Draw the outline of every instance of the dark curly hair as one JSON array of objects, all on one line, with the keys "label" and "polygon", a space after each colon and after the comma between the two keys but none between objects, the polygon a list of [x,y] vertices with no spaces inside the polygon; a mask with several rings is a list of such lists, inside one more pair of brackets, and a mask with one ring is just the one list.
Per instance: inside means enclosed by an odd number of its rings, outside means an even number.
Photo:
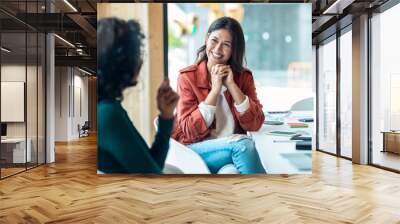
[{"label": "dark curly hair", "polygon": [[[232,54],[230,58],[227,63],[227,64],[231,65],[232,69],[235,74],[239,74],[243,71],[244,67],[245,57],[245,43],[244,34],[240,24],[237,20],[229,17],[220,17],[211,24],[207,32],[209,35],[214,31],[221,29],[225,29],[231,34],[232,38]],[[200,47],[197,51],[197,55],[196,62],[197,64],[204,60],[208,60],[206,52],[206,44]]]},{"label": "dark curly hair", "polygon": [[122,101],[122,91],[127,87],[136,85],[136,81],[132,80],[134,76],[138,75],[142,64],[142,50],[144,35],[141,30],[140,24],[133,20],[125,21],[115,18],[106,18],[98,21],[97,28],[97,55],[98,93],[98,101],[105,100],[113,100]]}]

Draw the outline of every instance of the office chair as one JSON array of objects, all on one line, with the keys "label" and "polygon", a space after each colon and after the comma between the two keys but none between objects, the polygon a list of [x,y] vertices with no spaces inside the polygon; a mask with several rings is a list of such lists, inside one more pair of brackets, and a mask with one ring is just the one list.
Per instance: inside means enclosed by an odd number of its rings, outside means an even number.
[{"label": "office chair", "polygon": [[[181,173],[186,174],[211,174],[207,166],[201,157],[195,152],[189,148],[170,137],[170,145],[167,157],[165,163],[164,173],[169,174],[177,174]],[[158,128],[158,117],[156,117],[153,122],[156,132]],[[175,169],[170,169],[172,167]]]},{"label": "office chair", "polygon": [[[170,138],[170,145],[168,154],[165,163],[164,173],[169,174],[173,174],[175,170],[184,174],[211,174],[211,173],[207,166],[201,157],[195,152],[189,148],[172,138]],[[218,174],[239,174],[239,172],[233,164],[227,164],[218,171]],[[153,122],[156,132],[158,128],[158,117],[156,117]],[[174,169],[170,169],[172,166]]]},{"label": "office chair", "polygon": [[313,97],[308,97],[310,98],[301,99],[303,100],[298,101],[292,105],[290,111],[313,111],[314,107],[314,101]]},{"label": "office chair", "polygon": [[81,128],[79,124],[78,125],[79,138],[82,137],[86,137],[90,134],[89,133],[90,128],[89,121],[85,121],[84,125]]}]

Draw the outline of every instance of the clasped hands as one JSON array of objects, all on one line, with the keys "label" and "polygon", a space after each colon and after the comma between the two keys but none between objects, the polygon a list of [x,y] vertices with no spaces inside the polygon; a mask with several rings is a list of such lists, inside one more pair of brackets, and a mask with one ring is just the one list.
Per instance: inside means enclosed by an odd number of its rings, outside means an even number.
[{"label": "clasped hands", "polygon": [[223,84],[227,89],[229,89],[234,85],[236,85],[233,78],[233,73],[231,68],[230,65],[219,64],[215,64],[211,69],[211,91],[216,91],[214,92],[219,93],[221,90]]},{"label": "clasped hands", "polygon": [[217,97],[220,93],[223,84],[227,88],[233,99],[236,105],[240,105],[245,99],[245,96],[239,87],[236,85],[231,67],[228,65],[218,64],[211,67],[211,90],[204,102],[207,105],[216,105]]}]

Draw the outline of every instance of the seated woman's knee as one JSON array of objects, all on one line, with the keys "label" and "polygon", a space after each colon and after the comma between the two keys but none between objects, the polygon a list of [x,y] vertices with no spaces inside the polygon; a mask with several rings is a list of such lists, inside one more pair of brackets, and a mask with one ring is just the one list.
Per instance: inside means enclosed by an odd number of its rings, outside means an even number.
[{"label": "seated woman's knee", "polygon": [[241,153],[247,153],[252,152],[256,150],[255,146],[254,141],[248,138],[244,138],[246,139],[239,140],[238,142],[235,142],[234,147],[233,146],[234,151]]}]

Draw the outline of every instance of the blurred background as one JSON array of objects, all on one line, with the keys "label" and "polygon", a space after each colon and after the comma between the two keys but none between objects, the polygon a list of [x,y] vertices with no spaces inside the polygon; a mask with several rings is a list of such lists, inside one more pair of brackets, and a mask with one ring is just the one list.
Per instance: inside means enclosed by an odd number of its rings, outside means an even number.
[{"label": "blurred background", "polygon": [[311,24],[311,4],[267,4],[255,3],[251,4],[241,3],[168,3],[168,72],[172,86],[176,89],[176,82],[179,70],[194,63],[197,50],[205,41],[205,36],[209,26],[214,20],[222,16],[233,17],[241,23],[245,36],[246,52],[245,56],[248,68],[252,71],[256,82],[257,93],[266,111],[288,111],[294,103],[307,98],[313,98],[315,91],[313,87]]}]

